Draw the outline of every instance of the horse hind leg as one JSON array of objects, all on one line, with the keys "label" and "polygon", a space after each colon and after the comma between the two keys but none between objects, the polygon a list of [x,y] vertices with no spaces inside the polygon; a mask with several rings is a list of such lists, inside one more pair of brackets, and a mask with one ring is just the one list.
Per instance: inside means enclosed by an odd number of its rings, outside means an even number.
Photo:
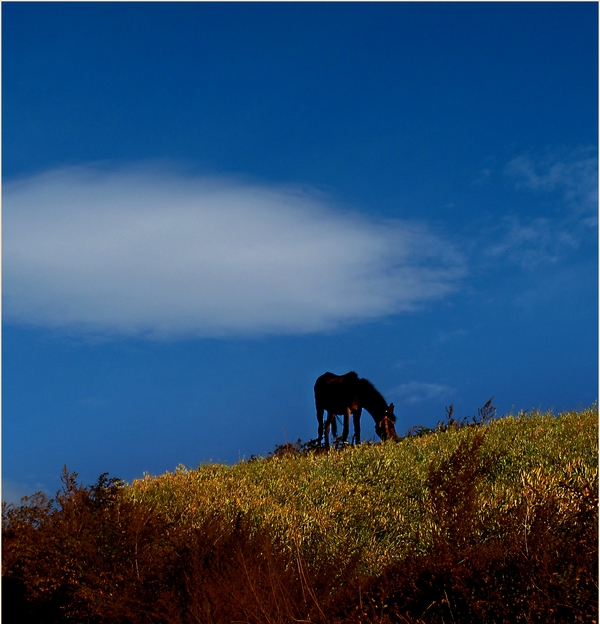
[{"label": "horse hind leg", "polygon": [[327,412],[327,419],[325,422],[325,448],[329,448],[329,431],[333,425],[334,436],[335,435],[336,429],[335,415],[331,412]]},{"label": "horse hind leg", "polygon": [[324,410],[319,408],[317,409],[318,431],[318,445],[321,445],[323,437],[323,433],[324,423],[323,424]]},{"label": "horse hind leg", "polygon": [[354,435],[354,439],[356,444],[360,444],[361,438],[360,422],[361,414],[361,410],[353,413]]}]

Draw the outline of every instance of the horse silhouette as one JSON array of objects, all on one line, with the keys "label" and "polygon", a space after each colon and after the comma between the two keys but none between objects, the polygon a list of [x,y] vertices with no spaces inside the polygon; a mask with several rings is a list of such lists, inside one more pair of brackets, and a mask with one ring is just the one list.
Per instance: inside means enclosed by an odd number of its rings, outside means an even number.
[{"label": "horse silhouette", "polygon": [[[382,440],[398,437],[394,425],[396,418],[393,411],[394,404],[388,405],[384,398],[368,380],[358,377],[357,373],[352,372],[339,376],[328,371],[317,379],[314,388],[316,411],[318,422],[318,444],[322,444],[323,434],[325,438],[325,447],[329,448],[329,432],[332,425],[334,437],[337,433],[336,415],[343,415],[344,421],[341,442],[346,442],[348,438],[350,414],[353,414],[354,432],[354,439],[356,443],[360,443],[360,419],[363,407],[369,412],[375,421],[375,431]],[[323,416],[327,410],[327,418],[324,428]]]}]

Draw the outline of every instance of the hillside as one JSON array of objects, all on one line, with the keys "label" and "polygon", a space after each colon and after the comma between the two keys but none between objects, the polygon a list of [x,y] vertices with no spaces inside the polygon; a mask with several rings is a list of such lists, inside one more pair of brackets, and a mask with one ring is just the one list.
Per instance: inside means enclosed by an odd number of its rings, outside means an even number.
[{"label": "hillside", "polygon": [[537,412],[506,417],[478,426],[454,426],[440,432],[375,445],[365,444],[327,453],[307,451],[289,444],[289,452],[232,465],[203,465],[137,481],[126,487],[105,478],[92,488],[82,488],[66,472],[64,492],[53,505],[39,497],[24,507],[5,510],[3,579],[10,579],[29,610],[51,605],[73,621],[184,622],[518,622],[597,621],[597,553],[598,415],[596,408],[556,416]]}]

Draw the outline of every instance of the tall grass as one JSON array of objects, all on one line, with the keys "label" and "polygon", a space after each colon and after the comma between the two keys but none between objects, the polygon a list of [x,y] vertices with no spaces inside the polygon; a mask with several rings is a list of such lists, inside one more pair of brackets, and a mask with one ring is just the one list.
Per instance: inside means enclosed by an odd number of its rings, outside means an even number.
[{"label": "tall grass", "polygon": [[[66,473],[63,498],[53,505],[39,498],[22,507],[4,510],[5,563],[2,576],[12,581],[30,610],[45,609],[54,600],[61,615],[74,621],[255,622],[412,622],[597,621],[598,415],[596,407],[557,416],[536,412],[505,417],[480,426],[449,426],[446,430],[377,445],[365,444],[337,451],[302,453],[291,444],[288,452],[229,466],[207,464],[138,480],[123,488],[115,482],[89,489],[78,487]],[[74,526],[82,536],[88,528],[94,535],[94,557],[83,554],[71,537]],[[32,560],[50,562],[43,578],[36,574]],[[97,573],[82,572],[87,557]],[[53,549],[62,550],[52,571]],[[70,543],[68,557],[60,540]],[[89,512],[77,517],[76,506]]]}]

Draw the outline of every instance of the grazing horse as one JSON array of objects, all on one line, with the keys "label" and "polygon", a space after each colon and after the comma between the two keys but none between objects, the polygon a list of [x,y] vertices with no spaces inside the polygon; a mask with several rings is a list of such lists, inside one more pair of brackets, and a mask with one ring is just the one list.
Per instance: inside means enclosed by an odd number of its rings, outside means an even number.
[{"label": "grazing horse", "polygon": [[[393,411],[393,404],[388,405],[384,398],[368,380],[359,377],[354,371],[340,376],[327,372],[317,379],[314,387],[316,410],[318,422],[318,443],[320,444],[325,433],[325,448],[329,447],[329,433],[331,424],[336,435],[336,415],[344,415],[343,431],[341,441],[346,442],[348,436],[350,414],[353,415],[355,442],[360,444],[360,419],[363,407],[369,412],[375,421],[375,429],[378,436],[383,440],[398,437],[394,425],[396,418]],[[324,411],[328,411],[324,430],[323,423]]]}]

